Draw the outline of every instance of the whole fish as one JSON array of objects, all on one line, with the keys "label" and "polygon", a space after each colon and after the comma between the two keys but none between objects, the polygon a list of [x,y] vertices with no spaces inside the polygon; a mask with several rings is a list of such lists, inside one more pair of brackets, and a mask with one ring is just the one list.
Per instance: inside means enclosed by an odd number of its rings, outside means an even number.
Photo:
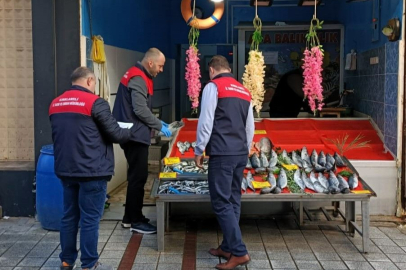
[{"label": "whole fish", "polygon": [[314,172],[312,171],[309,176],[310,181],[314,184],[317,180],[317,179]]},{"label": "whole fish", "polygon": [[245,194],[246,192],[246,188],[247,190],[248,184],[247,180],[244,176],[242,180],[241,188],[244,192]]},{"label": "whole fish", "polygon": [[317,178],[320,183],[324,188],[328,190],[329,186],[329,184],[327,178],[323,175],[325,174],[319,173],[318,176],[318,178]]},{"label": "whole fish", "polygon": [[330,192],[322,186],[320,182],[316,180],[315,184],[314,182],[313,185],[314,187],[316,192],[319,193],[326,193],[326,194]]},{"label": "whole fish", "polygon": [[267,187],[268,188],[262,188],[260,192],[260,194],[267,194],[271,193],[271,188]]},{"label": "whole fish", "polygon": [[322,166],[323,167],[325,167],[326,163],[326,157],[323,151],[322,150],[319,154],[318,159],[318,164]]},{"label": "whole fish", "polygon": [[334,158],[336,162],[336,166],[339,167],[345,167],[346,165],[339,154],[335,153],[334,156]]},{"label": "whole fish", "polygon": [[278,158],[276,153],[273,149],[271,152],[271,157],[269,163],[269,168],[272,168],[276,166],[277,164]]},{"label": "whole fish", "polygon": [[349,188],[352,190],[358,187],[359,182],[358,177],[355,173],[349,177],[349,182],[348,180],[349,186]]},{"label": "whole fish", "polygon": [[315,191],[315,189],[312,182],[310,180],[307,176],[305,172],[303,170],[302,175],[301,179],[303,180],[303,181],[306,187],[307,188],[311,190]]},{"label": "whole fish", "polygon": [[254,153],[251,157],[251,162],[252,168],[255,168],[253,169],[261,167],[261,163],[257,153]]},{"label": "whole fish", "polygon": [[292,159],[294,163],[295,164],[299,167],[302,168],[303,166],[303,161],[300,156],[295,152],[297,151],[293,151],[292,154]]},{"label": "whole fish", "polygon": [[196,141],[194,141],[193,143],[192,141],[191,147],[194,149],[196,146]]},{"label": "whole fish", "polygon": [[268,178],[269,179],[267,179],[271,186],[270,189],[271,187],[271,192],[277,187],[276,180],[276,179],[273,173],[271,173],[273,172],[269,173]]},{"label": "whole fish", "polygon": [[335,165],[336,164],[332,163],[327,162],[326,165],[325,169],[326,169],[327,172],[331,171],[335,171],[336,170]]},{"label": "whole fish", "polygon": [[346,194],[350,192],[349,185],[347,181],[340,175],[337,175],[337,178],[339,182],[339,186],[338,187],[342,193]]},{"label": "whole fish", "polygon": [[276,187],[272,192],[273,194],[277,194],[281,193],[281,189],[278,187]]},{"label": "whole fish", "polygon": [[310,162],[309,164],[307,161],[303,160],[302,165],[303,163],[303,169],[304,169],[306,173],[310,173],[313,169]]},{"label": "whole fish", "polygon": [[278,187],[282,190],[283,188],[287,187],[287,176],[285,171],[282,167],[281,169],[278,177],[277,183]]},{"label": "whole fish", "polygon": [[313,166],[316,166],[318,159],[318,155],[316,150],[314,149],[312,152],[311,157],[311,161]]},{"label": "whole fish", "polygon": [[190,142],[186,141],[185,140],[184,145],[186,149],[187,152],[191,146]]},{"label": "whole fish", "polygon": [[285,151],[287,150],[283,150],[282,155],[283,158],[286,163],[288,163],[288,165],[293,164],[293,162],[290,157],[289,157],[287,152]]},{"label": "whole fish", "polygon": [[294,174],[294,180],[297,185],[303,190],[304,190],[306,186],[305,185],[304,181],[301,178],[300,170],[296,170]]},{"label": "whole fish", "polygon": [[305,146],[302,148],[301,155],[301,159],[305,161],[309,164],[311,164],[307,149]]},{"label": "whole fish", "polygon": [[250,158],[247,159],[247,163],[246,167],[247,169],[251,169],[252,167],[251,163]]},{"label": "whole fish", "polygon": [[265,152],[260,152],[260,157],[259,157],[260,159],[261,167],[265,168],[269,166],[269,163],[266,155]]},{"label": "whole fish", "polygon": [[[260,141],[255,144],[256,148],[268,158],[271,152],[271,147],[272,149],[271,142],[268,137],[264,137],[260,139]],[[265,166],[263,167],[268,167],[266,166]]]},{"label": "whole fish", "polygon": [[255,188],[254,188],[252,183],[254,180],[254,179],[250,171],[249,171],[246,176],[247,183],[249,188],[255,192]]},{"label": "whole fish", "polygon": [[328,163],[335,164],[335,160],[328,152],[326,155],[326,163]]},{"label": "whole fish", "polygon": [[325,171],[326,169],[326,168],[322,166],[317,163],[316,163],[314,167],[315,171],[320,173]]},{"label": "whole fish", "polygon": [[178,149],[181,154],[183,155],[186,150],[186,146],[180,141],[178,141],[177,144]]},{"label": "whole fish", "polygon": [[342,190],[340,190],[338,186],[339,186],[339,182],[337,178],[333,172],[331,170],[329,173],[329,179],[328,177],[329,183],[329,191],[333,194],[341,193],[339,192]]}]

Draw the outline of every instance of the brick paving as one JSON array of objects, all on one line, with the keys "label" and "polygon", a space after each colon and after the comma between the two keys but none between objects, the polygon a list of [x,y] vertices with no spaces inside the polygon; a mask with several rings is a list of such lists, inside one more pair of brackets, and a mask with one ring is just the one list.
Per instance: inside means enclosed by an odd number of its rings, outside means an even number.
[{"label": "brick paving", "polygon": [[[362,243],[361,238],[357,235],[353,238],[345,234],[339,227],[315,226],[299,229],[295,220],[289,216],[262,220],[242,219],[241,224],[244,240],[250,253],[252,260],[248,266],[238,268],[238,270],[265,269],[366,269],[406,269],[406,235],[393,224],[389,227],[374,226],[370,227],[371,239],[371,251],[367,255],[360,252]],[[207,252],[209,248],[218,246],[222,235],[214,219],[194,221],[195,226],[190,227],[190,221],[177,220],[171,221],[171,231],[165,235],[165,252],[157,252],[156,235],[145,235],[138,238],[140,242],[137,253],[133,255],[126,250],[132,235],[128,229],[121,229],[119,221],[102,221],[100,225],[100,235],[98,249],[100,253],[100,261],[112,265],[118,269],[124,255],[134,261],[121,269],[151,270],[163,270],[184,269],[193,270],[193,264],[198,270],[211,269],[222,260],[211,256]],[[43,230],[38,222],[31,218],[0,219],[0,270],[54,270],[59,270],[60,262],[58,256],[60,249],[58,232]],[[81,265],[78,259],[77,265]]]}]

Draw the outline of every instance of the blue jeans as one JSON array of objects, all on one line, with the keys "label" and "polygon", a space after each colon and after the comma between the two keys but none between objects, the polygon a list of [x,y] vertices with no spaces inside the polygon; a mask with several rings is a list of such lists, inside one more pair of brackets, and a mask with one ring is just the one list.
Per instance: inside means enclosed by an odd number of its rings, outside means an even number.
[{"label": "blue jeans", "polygon": [[209,161],[208,179],[212,208],[216,215],[218,221],[223,233],[223,240],[221,245],[221,249],[226,252],[231,252],[231,254],[238,257],[246,255],[248,253],[245,245],[242,240],[242,235],[239,225],[241,202],[241,184],[243,175],[243,171],[247,162],[247,155],[239,155],[237,156],[210,156]]},{"label": "blue jeans", "polygon": [[95,180],[83,182],[78,181],[73,178],[62,180],[64,201],[64,214],[61,222],[60,239],[62,251],[59,256],[62,262],[70,263],[70,265],[74,264],[78,256],[78,252],[76,244],[78,229],[78,225],[80,225],[80,244],[82,268],[90,268],[94,266],[99,258],[97,250],[99,223],[104,210],[104,205],[106,196],[107,184],[106,178],[96,178]]}]

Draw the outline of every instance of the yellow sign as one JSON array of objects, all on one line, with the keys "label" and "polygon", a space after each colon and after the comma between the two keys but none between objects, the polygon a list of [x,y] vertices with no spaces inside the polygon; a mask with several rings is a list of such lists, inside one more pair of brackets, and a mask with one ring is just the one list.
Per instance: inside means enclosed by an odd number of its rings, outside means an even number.
[{"label": "yellow sign", "polygon": [[168,158],[164,158],[164,164],[167,165],[171,165],[175,164],[180,163],[180,158],[178,157],[166,157]]},{"label": "yellow sign", "polygon": [[253,187],[256,189],[262,188],[271,187],[271,184],[268,182],[262,182],[256,181],[252,181]]},{"label": "yellow sign", "polygon": [[162,179],[171,179],[176,178],[177,175],[176,172],[172,172],[162,173],[162,171],[159,175],[159,178]]},{"label": "yellow sign", "polygon": [[283,167],[288,170],[297,170],[298,168],[298,166],[293,164],[292,165],[282,164]]},{"label": "yellow sign", "polygon": [[266,130],[255,130],[254,133],[256,135],[258,135],[267,134]]},{"label": "yellow sign", "polygon": [[368,190],[352,190],[351,192],[355,194],[370,194],[372,193]]}]

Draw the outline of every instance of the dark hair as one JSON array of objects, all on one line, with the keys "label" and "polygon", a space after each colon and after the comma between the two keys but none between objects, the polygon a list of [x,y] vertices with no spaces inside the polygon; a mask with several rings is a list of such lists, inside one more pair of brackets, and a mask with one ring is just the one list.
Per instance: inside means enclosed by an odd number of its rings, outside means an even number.
[{"label": "dark hair", "polygon": [[225,70],[226,69],[230,70],[230,68],[228,60],[223,56],[219,55],[214,55],[210,61],[209,60],[208,66],[211,67],[217,71]]},{"label": "dark hair", "polygon": [[86,67],[77,67],[72,73],[70,77],[72,83],[78,81],[78,80],[83,78],[86,79],[91,76],[93,77],[95,76],[93,72],[93,71]]}]

